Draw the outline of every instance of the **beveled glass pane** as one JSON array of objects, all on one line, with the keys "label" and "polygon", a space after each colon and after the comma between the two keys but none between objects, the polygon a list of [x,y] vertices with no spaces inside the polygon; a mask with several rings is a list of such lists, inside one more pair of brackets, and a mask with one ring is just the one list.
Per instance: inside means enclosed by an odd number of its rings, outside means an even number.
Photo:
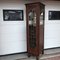
[{"label": "beveled glass pane", "polygon": [[43,25],[43,20],[44,16],[43,18],[43,12],[41,12],[40,15],[40,25]]},{"label": "beveled glass pane", "polygon": [[32,25],[36,26],[36,15],[35,11],[30,11],[28,15],[29,19],[29,24]]}]

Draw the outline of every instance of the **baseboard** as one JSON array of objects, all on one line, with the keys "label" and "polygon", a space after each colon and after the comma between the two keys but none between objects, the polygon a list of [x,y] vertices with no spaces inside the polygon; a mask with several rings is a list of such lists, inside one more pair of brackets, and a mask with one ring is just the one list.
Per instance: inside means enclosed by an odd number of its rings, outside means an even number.
[{"label": "baseboard", "polygon": [[44,49],[45,50],[57,49],[60,48],[60,47],[54,47],[50,48]]},{"label": "baseboard", "polygon": [[24,54],[28,52],[18,52],[20,53],[16,53],[10,54],[0,55],[0,57],[6,56],[15,55],[20,54]]}]

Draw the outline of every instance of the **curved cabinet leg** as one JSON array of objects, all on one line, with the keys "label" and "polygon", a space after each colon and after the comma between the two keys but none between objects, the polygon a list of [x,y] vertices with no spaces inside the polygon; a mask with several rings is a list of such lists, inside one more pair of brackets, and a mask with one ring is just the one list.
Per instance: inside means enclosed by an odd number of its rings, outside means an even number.
[{"label": "curved cabinet leg", "polygon": [[30,55],[32,54],[28,54],[28,57],[32,56]]},{"label": "curved cabinet leg", "polygon": [[44,50],[42,50],[42,54],[44,54]]},{"label": "curved cabinet leg", "polygon": [[39,60],[39,56],[36,56],[36,60]]}]

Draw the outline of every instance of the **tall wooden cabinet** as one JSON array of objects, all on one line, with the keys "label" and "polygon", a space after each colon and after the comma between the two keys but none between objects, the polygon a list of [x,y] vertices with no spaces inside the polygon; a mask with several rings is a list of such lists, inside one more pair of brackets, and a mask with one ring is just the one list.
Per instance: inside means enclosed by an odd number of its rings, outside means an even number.
[{"label": "tall wooden cabinet", "polygon": [[[42,3],[38,2],[34,3],[30,3],[26,4],[26,24],[27,30],[26,28],[27,32],[26,30],[27,34],[27,49],[28,55],[32,55],[38,57],[39,55],[44,53],[44,5]],[[38,60],[38,58],[36,59]]]}]

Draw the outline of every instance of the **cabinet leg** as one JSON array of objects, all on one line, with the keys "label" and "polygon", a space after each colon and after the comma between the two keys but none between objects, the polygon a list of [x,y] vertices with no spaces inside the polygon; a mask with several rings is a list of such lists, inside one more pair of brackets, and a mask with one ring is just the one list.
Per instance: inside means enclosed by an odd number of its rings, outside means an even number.
[{"label": "cabinet leg", "polygon": [[30,55],[32,54],[28,54],[28,57],[32,56]]},{"label": "cabinet leg", "polygon": [[36,60],[39,60],[39,56],[38,57],[37,55]]},{"label": "cabinet leg", "polygon": [[42,54],[44,54],[44,50],[43,49]]}]

